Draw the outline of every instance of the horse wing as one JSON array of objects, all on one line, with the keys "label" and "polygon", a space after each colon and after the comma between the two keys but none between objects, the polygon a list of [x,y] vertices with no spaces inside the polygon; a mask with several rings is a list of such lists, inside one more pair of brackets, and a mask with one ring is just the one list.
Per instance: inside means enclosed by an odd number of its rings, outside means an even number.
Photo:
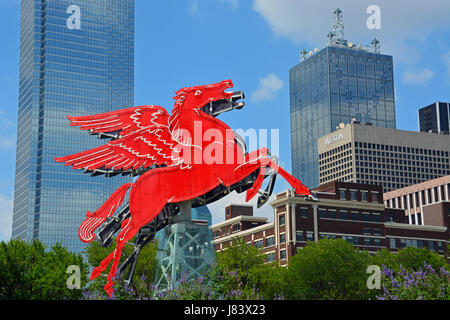
[{"label": "horse wing", "polygon": [[153,165],[180,165],[182,169],[190,166],[183,166],[182,148],[172,137],[167,127],[152,125],[147,127],[140,129],[121,138],[109,141],[106,145],[64,157],[56,158],[55,161],[60,162],[65,162],[65,165],[70,165],[75,169],[93,170],[103,168],[117,170],[126,170],[131,169],[135,170],[141,167],[147,168]]},{"label": "horse wing", "polygon": [[150,126],[163,127],[167,127],[168,123],[169,115],[165,109],[159,106],[149,105],[144,105],[131,108],[123,109],[95,115],[74,117],[70,116],[67,116],[70,121],[70,126],[79,126],[81,130],[90,130],[91,133],[106,133],[119,131],[120,136],[125,136],[136,131]]}]

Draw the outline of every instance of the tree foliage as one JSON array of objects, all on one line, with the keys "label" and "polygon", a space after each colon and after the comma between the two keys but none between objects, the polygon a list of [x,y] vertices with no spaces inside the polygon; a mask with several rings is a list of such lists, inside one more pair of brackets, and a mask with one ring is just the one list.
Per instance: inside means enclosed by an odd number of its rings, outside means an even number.
[{"label": "tree foliage", "polygon": [[370,263],[370,258],[367,252],[357,250],[350,244],[343,240],[322,239],[317,243],[311,242],[289,260],[288,268],[285,279],[284,288],[286,298],[291,299],[363,299],[367,294],[367,290],[366,282],[368,274],[366,272],[367,268]]},{"label": "tree foliage", "polygon": [[30,242],[26,242],[22,240],[11,240],[10,242],[0,242],[0,299],[14,300],[18,299],[27,300],[46,300],[79,299],[82,295],[82,291],[75,289],[69,289],[67,285],[67,281],[70,276],[67,272],[68,267],[72,265],[79,266],[81,272],[80,277],[80,287],[86,286],[88,267],[80,254],[76,254],[69,251],[59,243],[54,246],[49,250],[38,240],[34,240]]}]

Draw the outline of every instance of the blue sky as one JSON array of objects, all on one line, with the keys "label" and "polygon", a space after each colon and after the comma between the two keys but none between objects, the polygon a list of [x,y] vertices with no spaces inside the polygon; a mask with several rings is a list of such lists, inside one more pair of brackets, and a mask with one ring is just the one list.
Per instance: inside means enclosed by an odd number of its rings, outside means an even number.
[{"label": "blue sky", "polygon": [[[354,43],[369,44],[375,36],[380,40],[382,53],[393,54],[396,101],[397,129],[417,130],[417,108],[438,101],[450,101],[450,0],[409,1],[403,0],[328,0],[316,1],[294,0],[174,0],[158,1],[136,0],[135,71],[135,105],[152,104],[164,106],[170,111],[173,104],[173,92],[184,86],[209,83],[231,78],[237,90],[246,92],[246,107],[242,110],[222,115],[221,119],[235,129],[278,129],[280,137],[280,162],[287,170],[291,171],[289,121],[289,69],[299,62],[299,51],[304,48],[310,50],[325,45],[326,35],[331,29],[333,10],[338,7],[344,10],[345,38]],[[0,0],[0,25],[2,44],[0,55],[0,166],[0,240],[9,238],[11,230],[15,161],[19,58],[19,0]],[[368,5],[376,5],[380,8],[381,30],[369,30],[365,22],[370,15],[366,12]],[[223,220],[224,214],[223,206],[228,203],[241,201],[242,197],[233,194],[212,206],[214,223]],[[256,214],[272,218],[271,208],[267,205]],[[288,186],[278,178],[276,191],[281,191]]]}]

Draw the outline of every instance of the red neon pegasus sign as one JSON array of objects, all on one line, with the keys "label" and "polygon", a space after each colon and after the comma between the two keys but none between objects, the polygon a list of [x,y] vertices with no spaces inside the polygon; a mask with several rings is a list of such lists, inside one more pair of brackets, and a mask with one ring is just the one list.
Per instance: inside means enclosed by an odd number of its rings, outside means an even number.
[{"label": "red neon pegasus sign", "polygon": [[[72,126],[80,126],[80,130],[88,130],[92,133],[117,133],[117,138],[100,147],[56,159],[76,169],[93,170],[97,169],[122,170],[156,167],[144,173],[133,183],[124,184],[95,212],[87,212],[86,219],[79,228],[79,237],[84,242],[91,242],[95,237],[93,233],[123,202],[127,190],[131,188],[129,196],[130,218],[124,220],[116,240],[116,249],[108,256],[92,272],[90,280],[95,279],[113,262],[105,289],[109,296],[113,295],[113,279],[116,273],[123,247],[144,226],[154,219],[167,203],[174,203],[192,199],[202,195],[220,185],[229,186],[240,181],[259,169],[263,173],[266,168],[272,168],[285,178],[298,194],[311,195],[309,189],[273,161],[266,147],[246,154],[236,142],[229,126],[200,109],[210,102],[230,98],[233,93],[224,91],[234,86],[230,79],[214,84],[190,87],[181,89],[176,92],[174,108],[171,115],[161,106],[146,105],[90,116],[72,117],[68,116]],[[246,198],[247,202],[256,195],[263,182],[264,175],[260,174],[251,188],[247,190]],[[202,142],[207,135],[210,143],[205,146]]]}]

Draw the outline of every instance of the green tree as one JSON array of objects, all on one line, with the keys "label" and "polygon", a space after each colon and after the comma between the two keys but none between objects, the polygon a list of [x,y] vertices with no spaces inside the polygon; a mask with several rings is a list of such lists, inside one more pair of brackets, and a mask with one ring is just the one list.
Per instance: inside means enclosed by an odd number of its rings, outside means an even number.
[{"label": "green tree", "polygon": [[356,250],[351,244],[343,240],[322,239],[318,243],[310,242],[294,256],[290,258],[283,287],[287,299],[364,299],[369,295],[366,283],[368,276],[366,272],[367,268],[370,263],[370,258],[368,252]]},{"label": "green tree", "polygon": [[82,290],[74,288],[68,289],[67,280],[72,275],[67,273],[68,267],[72,265],[80,267],[80,288],[84,287],[87,281],[88,266],[83,260],[81,254],[74,254],[58,243],[49,250],[38,239],[31,242],[26,242],[22,240],[11,240],[10,242],[0,242],[0,299],[45,300],[78,299],[82,296]]},{"label": "green tree", "polygon": [[279,285],[283,278],[284,268],[279,267],[277,263],[265,263],[265,255],[256,247],[248,244],[241,238],[235,239],[227,249],[217,253],[217,264],[208,277],[211,281],[210,285],[214,287],[216,291],[216,295],[226,298],[252,299],[255,298],[272,299],[281,294],[281,289]]},{"label": "green tree", "polygon": [[445,259],[436,253],[425,248],[420,248],[410,247],[399,250],[397,253],[390,252],[385,249],[378,251],[372,258],[372,263],[381,267],[385,266],[391,269],[395,272],[400,272],[401,270],[400,265],[407,271],[417,271],[421,268],[423,269],[425,262],[438,271],[442,267],[449,269],[449,267]]}]

